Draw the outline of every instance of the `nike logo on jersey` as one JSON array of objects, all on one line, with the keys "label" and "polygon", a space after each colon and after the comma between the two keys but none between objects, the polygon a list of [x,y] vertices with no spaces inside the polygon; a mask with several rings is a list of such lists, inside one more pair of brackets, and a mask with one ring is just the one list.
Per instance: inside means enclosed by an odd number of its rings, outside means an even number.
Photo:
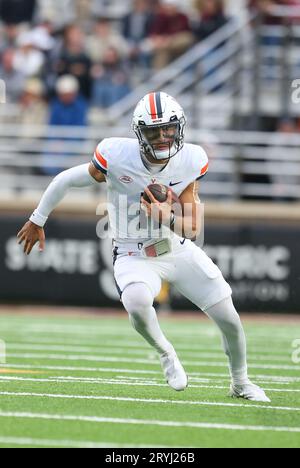
[{"label": "nike logo on jersey", "polygon": [[172,187],[178,185],[182,183],[182,181],[180,182],[174,183],[170,182],[170,185],[169,183],[170,187]]}]

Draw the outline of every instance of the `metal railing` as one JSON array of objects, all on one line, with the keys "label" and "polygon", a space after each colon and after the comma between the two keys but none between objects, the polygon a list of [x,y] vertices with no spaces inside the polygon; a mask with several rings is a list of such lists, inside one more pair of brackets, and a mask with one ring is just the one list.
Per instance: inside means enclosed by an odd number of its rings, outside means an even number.
[{"label": "metal railing", "polygon": [[[173,62],[167,67],[151,76],[147,82],[139,85],[127,96],[109,109],[108,117],[111,123],[118,123],[122,117],[127,116],[132,111],[139,99],[140,99],[151,90],[155,91],[166,88],[172,90],[173,85],[178,86],[178,78],[183,77],[185,78],[180,80],[181,86],[172,92],[178,96],[192,85],[199,82],[203,77],[201,76],[202,72],[201,67],[197,69],[204,59],[208,57],[211,51],[217,50],[223,44],[233,38],[247,27],[253,17],[246,14],[246,17],[239,17],[233,18],[224,26],[215,33],[202,42],[197,44],[182,56]],[[214,58],[215,63],[211,63],[211,67],[215,67],[224,62],[224,58],[220,55]],[[229,56],[234,54],[237,50],[232,50]]]},{"label": "metal railing", "polygon": [[[222,131],[213,132],[191,129],[187,132],[186,141],[204,146],[210,158],[210,171],[201,185],[201,193],[206,197],[235,200],[246,198],[267,198],[275,200],[295,199],[300,201],[300,135],[292,134]],[[133,137],[129,127],[92,128],[64,128],[34,127],[35,134],[39,137],[32,137],[33,128],[2,125],[0,129],[0,194],[6,192],[13,194],[19,191],[43,191],[55,174],[69,167],[89,162],[92,158],[96,146],[101,139],[112,136]],[[99,185],[99,191],[106,188]]]},{"label": "metal railing", "polygon": [[277,116],[300,115],[300,106],[294,106],[290,98],[290,87],[292,81],[300,76],[300,25],[291,20],[292,15],[299,15],[299,7],[284,7],[274,9],[274,16],[285,17],[284,24],[274,26],[264,25],[262,16],[245,12],[239,17],[231,18],[227,24],[202,42],[197,44],[182,56],[138,86],[129,95],[109,109],[108,117],[111,124],[116,125],[129,122],[130,116],[138,100],[149,91],[165,90],[183,102],[192,118],[192,125],[196,127],[200,122],[204,122],[206,127],[214,128],[214,115],[217,110],[219,116],[224,115],[219,128],[236,128],[240,117],[252,115],[257,118],[261,114]]}]

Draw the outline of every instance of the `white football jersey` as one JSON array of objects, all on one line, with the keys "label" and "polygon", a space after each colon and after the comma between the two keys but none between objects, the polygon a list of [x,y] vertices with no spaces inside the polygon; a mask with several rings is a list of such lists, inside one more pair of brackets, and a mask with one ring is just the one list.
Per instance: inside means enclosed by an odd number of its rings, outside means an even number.
[{"label": "white football jersey", "polygon": [[156,183],[168,186],[179,196],[193,182],[203,177],[208,169],[208,160],[206,152],[199,145],[185,144],[178,154],[171,158],[167,166],[154,176],[145,166],[140,155],[139,143],[137,139],[121,138],[109,138],[102,141],[98,146],[94,154],[93,163],[96,168],[105,174],[107,180],[108,196],[108,211],[110,224],[114,238],[119,242],[144,242],[157,237],[163,237],[178,236],[165,227],[153,226],[152,219],[146,219],[140,203],[141,195],[148,185]]}]

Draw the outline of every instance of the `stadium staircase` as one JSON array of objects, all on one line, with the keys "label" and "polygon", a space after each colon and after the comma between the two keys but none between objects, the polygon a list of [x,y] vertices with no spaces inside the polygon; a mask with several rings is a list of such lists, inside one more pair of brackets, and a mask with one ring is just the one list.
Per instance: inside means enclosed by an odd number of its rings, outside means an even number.
[{"label": "stadium staircase", "polygon": [[[292,82],[300,77],[300,27],[287,20],[285,26],[264,26],[260,16],[254,16],[245,11],[242,15],[231,18],[227,24],[203,42],[197,44],[185,54],[160,71],[154,74],[145,82],[139,85],[126,97],[108,110],[111,124],[127,124],[130,120],[132,112],[137,101],[150,90],[163,90],[178,98],[191,117],[190,123],[194,128],[217,129],[239,129],[245,119],[250,120],[250,129],[256,129],[258,116],[300,116],[300,106],[292,102]],[[281,10],[276,13],[287,16],[287,12]]]}]

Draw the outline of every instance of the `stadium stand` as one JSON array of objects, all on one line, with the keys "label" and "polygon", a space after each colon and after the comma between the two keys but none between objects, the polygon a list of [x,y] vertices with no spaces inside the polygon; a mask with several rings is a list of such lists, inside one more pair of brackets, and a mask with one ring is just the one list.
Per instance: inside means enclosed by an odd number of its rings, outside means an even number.
[{"label": "stadium stand", "polygon": [[[201,190],[207,197],[230,200],[259,199],[285,201],[296,201],[300,198],[299,183],[300,173],[298,148],[300,140],[300,110],[297,87],[300,70],[300,1],[188,0],[181,2],[174,0],[128,0],[123,2],[100,0],[64,0],[58,3],[52,0],[22,0],[17,2],[0,0],[0,78],[6,83],[6,104],[0,106],[0,140],[1,194],[13,193],[18,190],[40,194],[52,175],[58,171],[89,159],[98,141],[109,135],[130,135],[130,119],[133,108],[140,97],[151,89],[163,89],[176,96],[186,109],[190,124],[189,140],[204,145],[211,156],[211,170]],[[66,76],[77,87],[71,98],[58,91]]]}]

